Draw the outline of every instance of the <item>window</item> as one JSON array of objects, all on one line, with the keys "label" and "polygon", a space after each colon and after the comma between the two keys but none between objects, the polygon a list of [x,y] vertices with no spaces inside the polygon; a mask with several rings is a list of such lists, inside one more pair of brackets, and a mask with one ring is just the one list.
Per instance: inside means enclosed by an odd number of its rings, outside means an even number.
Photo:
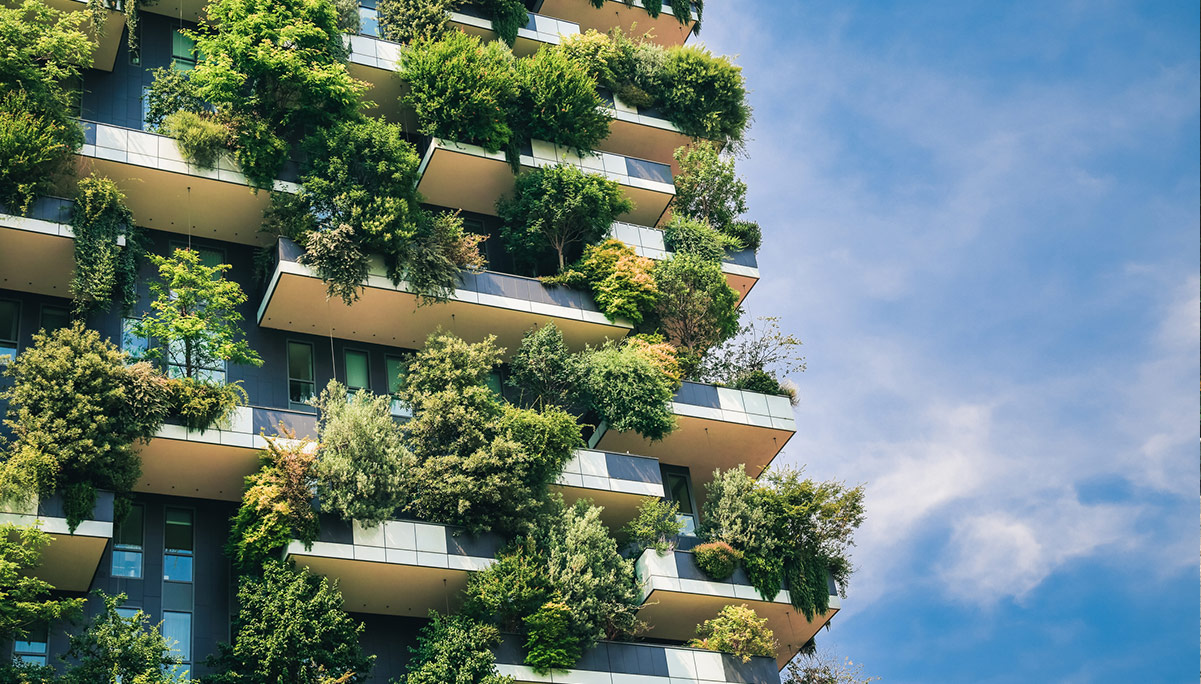
[{"label": "window", "polygon": [[689,474],[686,468],[665,465],[661,467],[666,498],[678,504],[678,520],[685,524],[681,534],[688,535],[695,535],[697,526],[696,506]]},{"label": "window", "polygon": [[344,355],[346,383],[348,390],[348,398],[359,390],[370,391],[369,372],[369,357],[367,352],[358,350],[345,350]]},{"label": "window", "polygon": [[69,326],[71,320],[69,310],[59,307],[43,305],[40,314],[40,327],[44,332],[49,333],[65,327]]},{"label": "window", "polygon": [[360,34],[375,37],[380,37],[378,14],[375,3],[370,0],[364,0],[360,2],[359,12],[360,22]]},{"label": "window", "polygon": [[45,624],[32,626],[23,640],[14,640],[13,650],[14,660],[24,663],[35,665],[46,665],[48,648],[48,629]]},{"label": "window", "polygon": [[193,552],[194,548],[193,521],[193,511],[186,509],[167,508],[166,513],[164,539],[164,556],[163,571],[165,580],[180,582],[191,582],[193,578]]},{"label": "window", "polygon": [[112,577],[142,578],[143,564],[144,507],[140,505],[133,505],[127,515],[125,519],[115,531],[113,545]]},{"label": "window", "polygon": [[493,391],[497,396],[499,398],[503,399],[503,385],[501,376],[499,371],[493,371],[488,376],[486,380],[487,387]]},{"label": "window", "polygon": [[195,43],[193,39],[183,34],[180,30],[176,29],[172,35],[172,68],[177,71],[189,71],[195,68],[199,54],[196,50]]},{"label": "window", "polygon": [[133,318],[124,318],[122,321],[122,329],[121,346],[122,350],[128,353],[132,361],[135,362],[144,358],[149,349],[149,338],[136,334],[136,327],[141,321],[141,319]]},{"label": "window", "polygon": [[192,614],[187,612],[163,611],[162,633],[168,645],[172,648],[173,654],[186,663],[191,661]]},{"label": "window", "polygon": [[393,416],[404,417],[412,417],[412,410],[399,398],[398,394],[408,372],[408,359],[397,356],[387,356],[385,360],[386,372],[388,379],[388,392],[392,396],[391,405],[391,412]]},{"label": "window", "polygon": [[136,617],[140,610],[139,608],[124,606],[116,608],[116,612],[122,619],[130,619]]},{"label": "window", "polygon": [[19,302],[8,300],[0,300],[0,365],[9,363],[17,356],[17,341],[19,325],[20,311]]},{"label": "window", "polygon": [[289,341],[288,346],[288,371],[289,403],[291,408],[303,408],[307,406],[307,402],[313,397],[315,389],[313,362],[313,346],[309,343]]}]

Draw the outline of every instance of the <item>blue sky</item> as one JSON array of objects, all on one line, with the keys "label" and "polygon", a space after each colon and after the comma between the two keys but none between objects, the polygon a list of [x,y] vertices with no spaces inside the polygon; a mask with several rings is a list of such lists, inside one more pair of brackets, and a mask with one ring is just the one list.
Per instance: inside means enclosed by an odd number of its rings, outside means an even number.
[{"label": "blue sky", "polygon": [[765,229],[760,282],[747,301],[751,314],[780,314],[785,328],[804,339],[809,369],[800,376],[799,430],[781,458],[814,476],[867,483],[869,520],[859,532],[849,599],[818,646],[859,662],[885,682],[1164,682],[1197,681],[1198,565],[1199,125],[1198,3],[741,2],[713,0],[700,39],[717,52],[737,55],[747,74],[756,121],[741,172],[750,185],[750,213]]}]

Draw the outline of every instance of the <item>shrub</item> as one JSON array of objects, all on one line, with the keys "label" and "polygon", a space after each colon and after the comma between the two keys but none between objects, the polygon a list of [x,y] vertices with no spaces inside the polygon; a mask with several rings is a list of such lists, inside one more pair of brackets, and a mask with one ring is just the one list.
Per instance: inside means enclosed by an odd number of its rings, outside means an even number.
[{"label": "shrub", "polygon": [[639,556],[644,549],[653,548],[661,555],[674,547],[674,539],[683,530],[684,524],[678,517],[678,503],[652,497],[643,502],[638,508],[637,515],[621,530],[628,540],[630,548],[630,555]]},{"label": "shrub", "polygon": [[680,170],[673,179],[676,189],[676,194],[673,200],[673,211],[696,220],[705,222],[720,232],[726,232],[735,219],[747,210],[745,199],[748,186],[736,176],[734,159],[722,156],[715,144],[701,140],[691,146],[679,148],[673,153]]},{"label": "shrub", "polygon": [[63,684],[90,684],[107,681],[125,681],[149,684],[181,684],[189,680],[172,648],[158,627],[149,623],[148,617],[140,610],[127,617],[117,612],[126,599],[125,594],[110,596],[98,589],[96,594],[103,604],[103,610],[95,615],[83,633],[69,636],[70,645],[66,656],[77,663],[68,668]]},{"label": "shrub", "polygon": [[618,184],[600,174],[586,173],[575,166],[560,164],[518,175],[513,197],[502,197],[497,203],[498,213],[502,220],[501,236],[506,248],[516,261],[532,269],[551,252],[557,255],[558,270],[562,271],[568,258],[574,258],[580,248],[597,243],[607,234],[614,219],[633,208],[633,204],[625,198]]},{"label": "shrub", "polygon": [[680,130],[689,136],[717,141],[723,144],[741,144],[745,129],[751,117],[751,109],[746,100],[745,80],[739,68],[722,57],[716,57],[702,46],[685,45],[668,48],[660,79],[665,88],[660,97],[663,109]]},{"label": "shrub", "polygon": [[510,46],[514,45],[519,29],[528,24],[528,13],[524,3],[519,0],[480,0],[480,6],[490,14],[494,29],[500,38]]},{"label": "shrub", "polygon": [[404,44],[420,39],[439,40],[445,36],[452,30],[449,25],[450,11],[458,4],[458,0],[378,0],[377,7],[379,26],[381,35],[388,40]]},{"label": "shrub", "polygon": [[350,682],[363,682],[369,678],[375,656],[364,656],[359,645],[364,626],[345,612],[342,597],[335,582],[278,561],[265,565],[262,577],[245,576],[240,580],[237,597],[238,613],[233,624],[233,644],[220,644],[218,655],[210,658],[208,664],[217,671],[202,680],[209,684],[226,684],[290,682],[318,682],[326,679]]},{"label": "shrub", "polygon": [[661,331],[680,352],[680,363],[686,376],[695,378],[703,354],[710,348],[727,340],[737,332],[741,310],[738,306],[738,295],[729,285],[719,265],[686,252],[655,264],[654,279],[659,294],[655,302],[654,314]]},{"label": "shrub", "polygon": [[[138,270],[144,253],[145,239],[141,230],[135,226],[132,213],[125,204],[125,196],[112,180],[94,175],[80,180],[71,218],[71,225],[74,236],[75,270],[70,284],[76,315],[82,315],[108,309],[114,298],[121,300],[125,312],[129,312],[137,297]],[[117,244],[123,236],[126,242],[123,248]]]},{"label": "shrub", "polygon": [[[130,492],[141,473],[141,461],[133,443],[151,438],[161,421],[161,400],[154,385],[140,383],[139,376],[145,369],[132,372],[125,365],[127,357],[109,342],[78,322],[49,334],[34,334],[34,345],[23,351],[5,370],[13,385],[0,394],[0,399],[9,401],[5,423],[12,431],[14,442],[0,467],[0,499],[22,502],[35,492],[46,497],[61,488],[72,488],[72,495],[66,498],[66,517],[72,531],[92,510],[95,488],[109,489],[119,494]],[[133,405],[128,399],[132,386],[151,398]]]},{"label": "shrub", "polygon": [[492,153],[509,147],[513,133],[506,119],[517,99],[519,87],[511,53],[499,42],[482,43],[479,38],[452,30],[439,40],[420,39],[414,42],[405,50],[399,75],[410,87],[403,100],[416,111],[420,133],[452,141],[477,144]]},{"label": "shrub", "polygon": [[580,359],[569,350],[561,332],[552,321],[542,327],[530,330],[524,335],[521,343],[509,362],[508,384],[517,391],[517,402],[524,405],[556,406],[573,413],[582,412],[579,388],[582,382]]},{"label": "shrub", "polygon": [[541,674],[546,674],[554,670],[565,670],[573,667],[582,654],[579,641],[570,632],[571,608],[563,602],[548,601],[535,612],[525,618],[527,634],[525,663]]},{"label": "shrub", "polygon": [[707,620],[697,629],[698,637],[689,643],[691,647],[730,653],[741,658],[744,663],[749,662],[753,656],[775,656],[776,644],[773,632],[767,625],[767,618],[761,618],[750,608],[744,604],[740,606],[728,605],[721,610],[717,617]]},{"label": "shrub", "polygon": [[724,234],[738,243],[742,249],[750,249],[757,252],[761,245],[762,237],[761,230],[757,222],[746,220],[735,220],[726,226]]},{"label": "shrub", "polygon": [[338,297],[347,305],[353,304],[359,297],[361,289],[368,278],[370,264],[368,255],[361,248],[354,228],[348,224],[342,223],[328,229],[309,231],[301,244],[305,250],[299,260],[302,264],[314,268],[318,277],[326,284],[328,297]]},{"label": "shrub", "polygon": [[742,558],[743,554],[724,542],[711,542],[696,546],[693,550],[696,564],[707,576],[716,581],[723,581],[727,579],[733,574]]},{"label": "shrub", "polygon": [[236,569],[243,573],[256,573],[294,539],[310,544],[317,538],[317,516],[310,504],[316,487],[314,468],[316,446],[309,440],[296,440],[292,434],[268,439],[268,449],[260,454],[261,467],[258,472],[246,478],[246,488],[239,509],[231,521],[231,529],[226,551]]},{"label": "shrub", "polygon": [[488,236],[465,232],[463,219],[456,213],[440,212],[434,215],[424,214],[421,219],[419,232],[409,253],[404,275],[410,291],[418,297],[418,305],[447,301],[454,293],[459,282],[460,270],[481,271],[487,266],[479,246]]},{"label": "shrub", "polygon": [[534,614],[552,593],[545,571],[545,558],[532,536],[521,538],[497,555],[496,562],[484,570],[470,574],[464,594],[463,614],[478,620],[495,620],[505,631],[518,632],[525,628],[525,617]]},{"label": "shrub", "polygon": [[222,152],[227,148],[229,139],[229,130],[222,124],[210,117],[186,110],[180,110],[167,115],[158,130],[163,134],[174,138],[184,158],[193,163],[206,168],[215,168]]},{"label": "shrub", "polygon": [[724,257],[727,249],[740,249],[742,245],[728,236],[714,229],[704,221],[690,219],[682,215],[675,215],[664,231],[664,238],[667,248],[676,253],[693,254],[705,260],[720,263]]},{"label": "shrub", "polygon": [[187,428],[192,430],[203,431],[227,420],[237,406],[247,402],[247,395],[238,383],[228,384],[211,382],[195,378],[181,377],[171,379],[167,386],[169,390],[171,415],[178,417]]},{"label": "shrub", "polygon": [[571,148],[582,154],[589,154],[609,133],[609,117],[597,92],[597,83],[582,65],[571,60],[565,52],[556,47],[548,47],[538,51],[528,58],[516,61],[516,72],[520,85],[520,95],[515,107],[511,125],[515,131],[520,131],[522,139],[535,138]]},{"label": "shrub", "polygon": [[4,523],[0,528],[0,641],[8,642],[26,637],[33,626],[65,619],[72,619],[81,613],[84,603],[83,598],[55,598],[50,593],[55,588],[32,572],[41,565],[43,549],[53,540],[50,535],[33,526],[21,527]]},{"label": "shrub", "polygon": [[676,423],[671,408],[671,402],[677,387],[653,356],[635,346],[609,343],[583,354],[585,392],[589,405],[610,429],[620,432],[634,431],[653,441],[658,441],[674,430]]},{"label": "shrub", "polygon": [[586,288],[592,291],[598,307],[611,321],[623,316],[636,324],[640,323],[657,301],[658,291],[653,274],[654,262],[647,258],[638,256],[630,246],[616,239],[609,239],[602,243],[586,247],[580,261],[571,269],[551,278],[544,278],[543,282],[549,284],[560,284]]},{"label": "shrub", "polygon": [[756,369],[738,376],[728,385],[733,388],[766,394],[779,395],[786,394],[779,381],[771,374],[762,370]]},{"label": "shrub", "polygon": [[150,130],[163,132],[161,128],[168,115],[181,111],[200,113],[209,110],[209,105],[196,95],[196,90],[190,78],[191,71],[182,71],[170,68],[157,67],[151,71],[153,79],[146,95],[146,113],[145,120]]},{"label": "shrub", "polygon": [[82,145],[83,137],[77,125],[69,121],[59,121],[53,116],[38,110],[23,91],[17,90],[0,94],[0,205],[10,213],[21,215],[26,213],[36,197],[49,192],[54,188],[58,179],[72,172],[71,155]]},{"label": "shrub", "polygon": [[418,634],[418,646],[410,649],[414,657],[407,666],[408,674],[404,684],[444,684],[451,681],[457,684],[510,684],[515,680],[498,675],[495,666],[495,656],[491,649],[501,641],[496,627],[479,623],[461,615],[442,616],[435,611],[429,611],[429,621]]},{"label": "shrub", "polygon": [[400,427],[393,421],[390,408],[391,396],[375,395],[360,390],[348,399],[346,387],[332,380],[315,402],[319,412],[320,459],[315,464],[319,495],[323,510],[336,512],[346,520],[356,520],[368,527],[377,525],[392,516],[403,502],[403,482],[405,470],[413,465],[413,456],[403,445]]}]

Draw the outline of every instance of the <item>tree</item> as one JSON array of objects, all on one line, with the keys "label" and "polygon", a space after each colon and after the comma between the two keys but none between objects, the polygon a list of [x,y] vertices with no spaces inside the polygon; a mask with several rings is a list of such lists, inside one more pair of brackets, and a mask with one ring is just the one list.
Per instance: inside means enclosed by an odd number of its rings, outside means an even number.
[{"label": "tree", "polygon": [[692,219],[681,213],[675,215],[664,231],[664,240],[668,249],[676,253],[687,253],[694,254],[708,261],[721,262],[727,251],[741,249],[743,244],[727,235],[713,228],[704,220]]},{"label": "tree", "polygon": [[451,29],[449,24],[450,12],[458,4],[458,0],[378,0],[377,5],[378,18],[381,35],[391,41],[406,44],[422,38],[432,40],[437,40],[445,36]]},{"label": "tree", "polygon": [[513,127],[525,138],[539,139],[572,148],[581,154],[589,154],[609,133],[609,117],[597,92],[597,83],[582,65],[574,61],[557,46],[550,46],[514,63],[520,84],[520,95],[513,113]]},{"label": "tree", "polygon": [[557,406],[571,413],[578,414],[584,411],[580,394],[583,370],[579,357],[568,349],[561,332],[552,321],[542,327],[530,330],[523,337],[521,343],[509,362],[508,384],[517,392],[516,402],[529,406]]},{"label": "tree", "polygon": [[829,653],[816,652],[812,654],[800,656],[789,663],[786,669],[786,677],[781,684],[869,684],[880,679],[879,677],[865,677],[862,672],[864,666],[853,663],[849,658],[840,663]]},{"label": "tree", "polygon": [[721,383],[733,387],[774,394],[787,393],[794,395],[778,379],[794,373],[804,372],[806,365],[804,356],[800,354],[801,340],[790,334],[785,334],[780,330],[778,317],[757,317],[748,324],[741,326],[737,336],[710,350],[705,356],[698,372],[700,377],[707,382]]},{"label": "tree", "polygon": [[665,370],[661,359],[651,350],[638,344],[609,342],[598,349],[590,349],[583,354],[583,391],[587,399],[587,404],[610,429],[620,432],[634,431],[653,441],[661,440],[677,426],[671,407],[671,402],[678,385]]},{"label": "tree", "polygon": [[713,143],[706,141],[699,141],[691,146],[678,148],[673,154],[680,168],[674,179],[676,193],[673,203],[674,212],[696,220],[703,220],[720,232],[724,232],[731,223],[747,210],[745,199],[748,186],[736,176],[733,158],[724,158]]},{"label": "tree", "polygon": [[59,178],[73,172],[72,155],[83,143],[83,132],[70,116],[72,99],[77,96],[64,88],[63,84],[79,77],[91,63],[92,42],[80,29],[81,13],[59,11],[42,2],[26,0],[18,7],[0,7],[0,83],[4,84],[0,102],[0,203],[11,213],[25,213],[36,196],[50,192]]},{"label": "tree", "polygon": [[653,275],[654,261],[636,254],[632,247],[616,239],[609,239],[599,244],[585,247],[582,258],[569,269],[555,276],[543,278],[542,282],[553,285],[565,285],[591,291],[599,310],[612,320],[624,318],[638,325],[653,307],[659,293]]},{"label": "tree", "polygon": [[311,503],[316,487],[314,472],[316,450],[310,440],[296,440],[294,434],[286,433],[283,438],[268,439],[268,449],[260,455],[261,466],[258,472],[246,478],[246,488],[239,509],[231,521],[230,535],[225,551],[239,572],[251,574],[260,572],[269,559],[277,556],[294,538],[310,544],[316,538],[318,527],[317,517]]},{"label": "tree", "polygon": [[706,351],[737,333],[741,311],[738,305],[738,295],[729,285],[720,267],[693,254],[676,254],[672,258],[657,263],[654,272],[655,282],[659,292],[654,311],[660,330],[680,352],[680,362],[687,377],[694,377]]},{"label": "tree", "polygon": [[767,618],[761,618],[747,605],[743,604],[739,606],[727,605],[714,617],[697,626],[697,637],[687,644],[691,647],[730,653],[741,658],[744,663],[748,663],[755,656],[775,656],[776,644],[773,631],[767,626]]},{"label": "tree", "polygon": [[609,232],[612,222],[618,215],[632,210],[633,204],[625,198],[618,184],[600,174],[586,173],[573,165],[560,164],[541,168],[518,176],[513,196],[501,198],[497,204],[498,213],[502,219],[501,236],[509,253],[517,260],[532,268],[536,265],[540,256],[552,251],[557,255],[559,272],[563,270],[568,257],[573,251],[600,241]]},{"label": "tree", "polygon": [[238,612],[233,625],[233,644],[220,644],[219,653],[207,662],[218,671],[199,680],[208,684],[323,684],[327,681],[366,682],[375,656],[363,656],[359,642],[364,626],[344,611],[343,600],[335,582],[279,561],[271,561],[265,567],[261,577],[245,576],[240,580],[237,597]]},{"label": "tree", "polygon": [[[77,316],[108,308],[114,298],[122,302],[124,311],[128,312],[136,301],[138,270],[145,251],[145,239],[140,229],[135,226],[132,213],[125,204],[125,196],[111,179],[93,175],[80,180],[70,223],[74,236],[75,271],[70,284]],[[121,238],[125,239],[124,247],[118,246]]]},{"label": "tree", "polygon": [[660,76],[664,89],[660,96],[663,108],[671,113],[670,118],[686,135],[716,141],[724,145],[742,145],[745,130],[751,119],[751,109],[746,100],[745,80],[739,67],[732,64],[724,57],[716,57],[702,46],[691,44],[667,49]]},{"label": "tree", "polygon": [[83,598],[51,598],[54,587],[31,572],[41,564],[43,550],[51,541],[50,535],[33,526],[24,527],[8,524],[0,525],[0,641],[5,643],[28,636],[32,627],[50,622],[73,619],[81,613],[84,603]]},{"label": "tree", "polygon": [[414,656],[408,665],[406,684],[510,684],[515,681],[510,677],[502,677],[496,671],[494,654],[490,648],[500,643],[499,631],[493,626],[479,623],[463,615],[442,616],[435,611],[429,611],[430,622],[418,633],[418,646],[410,649]]},{"label": "tree", "polygon": [[170,373],[194,380],[204,380],[207,371],[227,362],[260,366],[263,360],[246,344],[240,323],[243,315],[237,310],[247,299],[239,284],[220,276],[231,267],[225,264],[210,267],[203,265],[198,252],[183,248],[175,250],[171,257],[149,256],[158,270],[159,280],[150,282],[151,312],[137,322],[135,329],[138,335],[157,340],[160,345],[148,351],[147,357],[151,359],[165,359]]},{"label": "tree", "polygon": [[127,681],[148,684],[181,684],[189,680],[179,658],[172,654],[172,648],[157,626],[150,625],[147,617],[140,609],[133,615],[124,618],[117,610],[125,601],[125,594],[110,596],[97,589],[96,593],[103,603],[103,610],[94,616],[84,633],[71,636],[67,656],[78,663],[69,667],[63,684],[93,684],[97,682]]},{"label": "tree", "polygon": [[647,498],[638,508],[637,514],[622,530],[622,534],[628,541],[629,547],[627,553],[630,557],[636,557],[646,549],[651,548],[662,554],[673,548],[676,538],[684,528],[684,523],[678,518],[679,507],[677,502],[671,502],[658,498]]},{"label": "tree", "polygon": [[392,419],[390,407],[391,397],[371,394],[361,390],[348,397],[346,387],[332,380],[315,402],[319,412],[320,457],[315,466],[320,501],[324,510],[339,513],[345,520],[356,520],[367,527],[377,525],[392,516],[403,503],[404,472],[414,465],[414,456],[403,446],[401,429]]}]

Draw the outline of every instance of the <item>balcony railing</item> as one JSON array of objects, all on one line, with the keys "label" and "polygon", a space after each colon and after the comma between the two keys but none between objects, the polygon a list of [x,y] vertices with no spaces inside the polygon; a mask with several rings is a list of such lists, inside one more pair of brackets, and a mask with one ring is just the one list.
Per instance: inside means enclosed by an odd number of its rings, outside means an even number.
[{"label": "balcony railing", "polygon": [[580,498],[587,498],[603,508],[602,518],[612,531],[619,529],[636,516],[638,507],[646,500],[665,496],[659,460],[642,456],[582,449],[577,450],[572,460],[565,465],[555,484],[569,504]]},{"label": "balcony railing", "polygon": [[[657,260],[667,259],[673,254],[666,248],[663,231],[656,228],[615,221],[610,230],[610,235],[630,245],[641,256]],[[729,284],[739,295],[740,303],[759,280],[756,252],[752,248],[734,251],[727,251],[722,260],[721,266]]]}]

